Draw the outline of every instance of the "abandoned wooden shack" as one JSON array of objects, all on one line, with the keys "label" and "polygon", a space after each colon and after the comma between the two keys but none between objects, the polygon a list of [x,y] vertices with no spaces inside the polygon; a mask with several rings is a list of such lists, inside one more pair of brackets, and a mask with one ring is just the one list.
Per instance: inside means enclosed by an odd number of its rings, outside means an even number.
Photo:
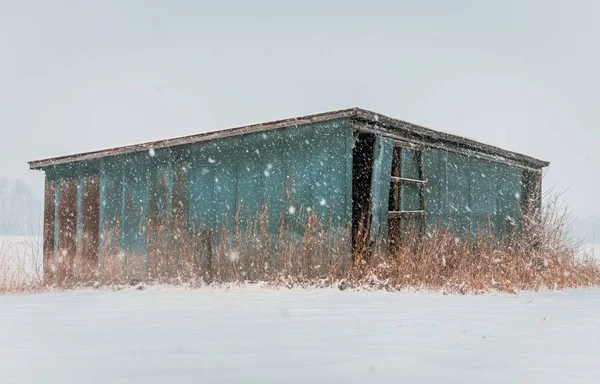
[{"label": "abandoned wooden shack", "polygon": [[521,218],[540,209],[542,168],[550,163],[460,137],[435,131],[358,108],[344,110],[141,144],[29,162],[30,168],[45,171],[44,235],[44,264],[46,274],[76,274],[75,259],[79,258],[94,266],[101,264],[105,254],[117,250],[127,257],[147,260],[149,238],[155,236],[158,223],[167,241],[177,233],[209,229],[213,234],[236,217],[246,223],[268,205],[269,232],[276,232],[282,218],[310,210],[352,245],[352,234],[367,221],[371,239],[389,239],[401,243],[402,228],[415,225],[423,230],[443,226],[461,235],[490,230],[501,236],[508,229],[519,225]]}]

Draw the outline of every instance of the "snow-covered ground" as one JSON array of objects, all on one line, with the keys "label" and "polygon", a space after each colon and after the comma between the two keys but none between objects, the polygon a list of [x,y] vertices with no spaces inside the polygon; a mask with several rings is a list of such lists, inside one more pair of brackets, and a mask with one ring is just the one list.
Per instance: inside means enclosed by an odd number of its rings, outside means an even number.
[{"label": "snow-covered ground", "polygon": [[352,292],[335,290],[270,289],[248,286],[235,288],[187,290],[167,287],[120,291],[94,290],[0,297],[0,383],[262,383],[266,382],[319,383],[597,383],[600,376],[600,290],[529,293],[517,295],[447,296],[437,293]]}]

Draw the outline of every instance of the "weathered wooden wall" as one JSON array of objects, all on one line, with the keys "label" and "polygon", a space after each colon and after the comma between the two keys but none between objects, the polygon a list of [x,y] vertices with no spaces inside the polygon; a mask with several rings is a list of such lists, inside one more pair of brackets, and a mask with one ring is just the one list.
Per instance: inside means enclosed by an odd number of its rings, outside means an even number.
[{"label": "weathered wooden wall", "polygon": [[[190,233],[202,232],[208,236],[203,246],[211,247],[211,239],[221,228],[231,228],[235,221],[243,228],[253,222],[258,214],[267,208],[269,233],[276,233],[282,221],[290,223],[295,215],[312,210],[323,222],[331,220],[332,229],[346,234],[357,221],[353,216],[352,173],[360,170],[361,164],[371,164],[372,168],[362,176],[356,178],[355,183],[369,184],[355,195],[362,200],[354,206],[354,212],[364,214],[364,207],[371,208],[373,238],[387,235],[391,173],[394,169],[409,181],[393,186],[400,192],[396,214],[410,213],[408,220],[417,218],[429,228],[440,226],[449,227],[459,235],[490,229],[500,234],[519,225],[521,213],[538,212],[541,199],[541,171],[511,164],[518,160],[497,161],[489,154],[477,156],[475,151],[448,147],[403,136],[403,131],[369,132],[364,125],[354,125],[348,117],[334,120],[258,132],[171,147],[98,158],[46,168],[44,238],[44,262],[46,275],[63,276],[93,272],[94,266],[102,271],[118,268],[123,272],[134,276],[167,264],[187,263],[181,256],[160,254],[164,245],[179,246],[178,241]],[[354,131],[357,127],[370,137],[366,142],[372,147],[368,156],[353,165]],[[410,150],[398,152],[393,148],[402,138]],[[292,229],[299,238],[303,229],[297,226]],[[424,215],[414,215],[419,209]]]},{"label": "weathered wooden wall", "polygon": [[[281,219],[290,221],[294,214],[314,210],[323,221],[331,219],[334,230],[347,231],[351,225],[352,205],[351,189],[352,159],[352,132],[348,119],[330,121],[249,134],[176,147],[157,149],[53,167],[46,170],[48,176],[46,189],[45,256],[47,261],[53,260],[63,276],[81,273],[76,263],[91,262],[106,270],[114,267],[115,257],[124,273],[134,276],[161,263],[159,250],[164,242],[171,242],[191,231],[210,230],[215,234],[221,228],[231,226],[236,214],[242,227],[253,221],[259,211],[267,208],[270,233],[276,233]],[[50,242],[51,237],[59,240],[55,244]],[[52,196],[54,187],[59,190]]]},{"label": "weathered wooden wall", "polygon": [[54,265],[55,247],[55,217],[56,203],[55,198],[56,194],[55,187],[55,183],[53,180],[49,179],[47,174],[45,185],[44,198],[44,214],[43,237],[43,263],[44,277],[47,278],[52,275],[52,266]]},{"label": "weathered wooden wall", "polygon": [[99,246],[99,214],[100,210],[99,199],[99,177],[96,175],[89,175],[80,178],[78,205],[77,255],[78,253],[77,263],[80,273],[89,274],[93,273],[98,264]]},{"label": "weathered wooden wall", "polygon": [[486,231],[489,227],[499,235],[519,224],[524,193],[524,180],[523,169],[474,157],[436,149],[424,149],[424,170],[427,181],[427,222],[429,226],[437,225],[450,226],[459,234],[474,233],[478,231]]},{"label": "weathered wooden wall", "polygon": [[[493,230],[498,236],[515,229],[519,226],[523,212],[528,213],[534,204],[537,208],[541,204],[541,181],[538,177],[542,172],[513,166],[461,153],[425,146],[416,146],[413,150],[402,152],[401,164],[403,177],[416,180],[421,179],[425,181],[424,193],[420,194],[417,186],[402,184],[400,191],[400,211],[417,211],[423,208],[427,228],[442,227],[449,228],[458,235],[473,234],[482,231]],[[372,233],[386,237],[387,232],[387,221],[388,197],[390,192],[389,171],[392,167],[392,149],[395,142],[390,138],[378,138],[376,145],[376,158],[374,166],[374,183],[373,222],[379,224]],[[422,158],[422,164],[420,169],[418,158],[413,156],[419,153]],[[530,182],[530,178],[540,183]],[[378,172],[381,167],[386,170]]]}]

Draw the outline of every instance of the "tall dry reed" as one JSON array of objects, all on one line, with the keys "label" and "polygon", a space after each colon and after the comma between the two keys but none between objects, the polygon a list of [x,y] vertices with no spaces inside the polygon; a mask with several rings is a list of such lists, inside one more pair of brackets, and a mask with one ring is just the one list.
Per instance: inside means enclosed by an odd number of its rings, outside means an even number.
[{"label": "tall dry reed", "polygon": [[[270,223],[268,206],[252,217],[244,217],[240,212],[217,230],[201,226],[191,229],[179,229],[172,221],[140,223],[147,228],[144,253],[129,252],[119,246],[119,228],[104,232],[99,261],[95,266],[87,265],[77,257],[70,276],[61,275],[61,266],[53,266],[54,274],[45,280],[45,286],[68,288],[80,286],[136,284],[140,282],[199,285],[238,282],[266,282],[271,284],[291,286],[296,284],[397,290],[413,288],[462,293],[491,291],[514,292],[522,290],[555,289],[600,286],[600,268],[594,260],[579,256],[579,243],[571,236],[569,211],[557,198],[548,198],[544,209],[533,218],[523,218],[521,227],[509,236],[498,238],[490,229],[473,235],[459,237],[445,228],[403,228],[404,237],[391,248],[386,241],[370,242],[368,220],[358,226],[352,236],[349,226],[336,227],[331,220],[322,220],[313,212],[301,208],[295,215],[281,214],[277,224]],[[0,286],[0,292],[40,288],[43,284],[39,273],[26,284],[21,280]],[[16,273],[2,258],[2,246],[0,242],[0,281],[10,281],[3,277]]]}]

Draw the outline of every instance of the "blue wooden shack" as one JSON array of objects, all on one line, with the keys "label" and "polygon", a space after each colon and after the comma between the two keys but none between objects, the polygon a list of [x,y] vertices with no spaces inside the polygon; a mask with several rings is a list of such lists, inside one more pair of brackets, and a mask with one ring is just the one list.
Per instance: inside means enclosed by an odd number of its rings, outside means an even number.
[{"label": "blue wooden shack", "polygon": [[48,274],[60,269],[66,274],[72,273],[76,254],[95,266],[101,261],[103,250],[118,249],[126,254],[147,255],[148,238],[157,222],[171,237],[175,231],[194,231],[200,228],[217,231],[236,217],[243,222],[268,206],[269,228],[274,233],[282,216],[312,210],[322,221],[329,220],[333,230],[346,237],[349,245],[359,226],[368,223],[371,239],[386,239],[399,244],[403,227],[419,227],[422,231],[445,226],[460,235],[490,230],[502,236],[508,229],[518,227],[524,215],[533,215],[540,209],[542,169],[550,163],[460,137],[439,132],[358,108],[349,109],[153,142],[30,162],[30,168],[45,171],[44,245],[44,264]]}]

